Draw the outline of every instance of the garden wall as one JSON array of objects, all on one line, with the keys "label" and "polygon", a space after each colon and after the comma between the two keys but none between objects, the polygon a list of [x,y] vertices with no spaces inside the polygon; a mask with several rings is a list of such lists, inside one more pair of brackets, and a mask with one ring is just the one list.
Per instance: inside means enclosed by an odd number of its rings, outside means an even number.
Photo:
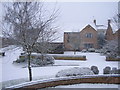
[{"label": "garden wall", "polygon": [[19,85],[11,87],[7,87],[10,88],[14,88],[14,90],[16,90],[23,89],[21,90],[25,89],[23,90],[29,89],[30,89],[30,88],[34,90],[40,88],[38,89],[43,88],[52,87],[60,85],[68,85],[73,84],[88,83],[97,83],[112,84],[120,84],[120,75],[113,75],[111,76],[109,75],[110,76],[106,75],[96,76],[98,75],[94,76],[90,76],[80,77],[75,77],[69,78],[71,77],[61,78],[63,79],[59,78],[58,78],[50,80],[45,80],[38,82],[37,80],[36,84],[34,81],[32,84],[32,82],[28,84],[27,83],[23,85]]}]

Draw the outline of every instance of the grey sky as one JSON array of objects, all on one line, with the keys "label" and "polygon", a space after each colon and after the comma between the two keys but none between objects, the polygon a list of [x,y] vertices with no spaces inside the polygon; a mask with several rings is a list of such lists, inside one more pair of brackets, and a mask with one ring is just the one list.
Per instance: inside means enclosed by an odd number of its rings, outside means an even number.
[{"label": "grey sky", "polygon": [[[83,28],[88,24],[93,22],[93,19],[96,19],[98,24],[105,24],[103,25],[107,24],[107,20],[114,17],[114,16],[117,12],[118,8],[118,3],[116,2],[57,2],[57,4],[49,2],[48,4],[47,2],[47,6],[48,8],[50,7],[54,7],[56,5],[60,10],[60,14],[58,18],[59,18],[57,23],[60,27],[61,29],[59,30],[62,35],[60,36],[63,36],[63,32],[66,31],[79,31]],[[59,41],[62,41],[62,37],[61,40]]]},{"label": "grey sky", "polygon": [[61,15],[60,13],[60,18],[59,22],[60,22],[65,31],[70,31],[74,29],[74,30],[83,28],[83,26],[92,22],[94,18],[95,19],[96,19],[98,24],[106,24],[108,19],[110,18],[114,18],[113,17],[117,12],[118,6],[117,4],[119,3],[115,2],[74,2],[68,3],[69,2],[65,3],[58,3],[59,8],[60,6]]},{"label": "grey sky", "polygon": [[[118,9],[118,2],[58,2],[56,6],[59,8],[60,8],[60,12],[61,12],[58,23],[60,25],[61,29],[60,31],[63,31],[61,37],[63,36],[63,32],[66,31],[78,31],[83,30],[81,29],[85,27],[85,25],[86,25],[93,22],[94,18],[95,19],[97,20],[97,24],[100,24],[107,25],[107,21],[108,19],[112,19],[117,13]],[[56,4],[51,3],[50,6],[53,5],[53,6]],[[62,41],[62,37],[61,40],[59,41]]]}]

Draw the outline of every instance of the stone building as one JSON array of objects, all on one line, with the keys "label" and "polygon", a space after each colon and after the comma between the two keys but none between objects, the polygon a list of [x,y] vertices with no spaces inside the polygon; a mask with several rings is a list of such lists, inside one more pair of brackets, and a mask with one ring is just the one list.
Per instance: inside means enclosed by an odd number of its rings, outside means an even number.
[{"label": "stone building", "polygon": [[114,39],[116,39],[114,38],[118,36],[118,32],[113,33],[113,31],[111,26],[111,22],[112,21],[108,20],[108,24],[107,26],[105,25],[99,25],[95,22],[97,21],[95,19],[92,24],[89,24],[79,32],[64,32],[64,50],[76,50],[80,51],[84,49],[94,48],[97,49],[103,46],[104,44],[104,40],[109,41]]}]

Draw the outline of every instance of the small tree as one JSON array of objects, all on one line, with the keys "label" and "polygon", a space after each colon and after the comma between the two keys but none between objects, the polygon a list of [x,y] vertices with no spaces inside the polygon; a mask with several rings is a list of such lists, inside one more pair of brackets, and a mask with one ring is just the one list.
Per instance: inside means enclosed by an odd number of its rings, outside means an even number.
[{"label": "small tree", "polygon": [[103,48],[103,50],[106,52],[104,53],[111,57],[117,57],[118,55],[119,50],[118,49],[118,40],[116,39],[117,40],[112,40],[108,42],[107,43]]},{"label": "small tree", "polygon": [[[29,79],[31,82],[32,78],[31,61],[31,54],[33,50],[33,48],[42,36],[42,39],[46,39],[45,37],[43,38],[43,33],[48,33],[47,30],[49,30],[49,35],[51,35],[55,34],[52,32],[55,32],[55,28],[53,27],[52,26],[54,22],[57,17],[57,10],[53,10],[53,12],[51,14],[46,11],[47,10],[43,8],[43,3],[39,2],[13,2],[9,3],[5,3],[5,11],[6,11],[2,23],[4,27],[3,28],[3,32],[4,36],[5,36],[12,39],[13,40],[15,45],[19,45],[23,47],[28,57],[28,61]],[[52,37],[48,36],[47,38],[51,38]],[[40,43],[43,44],[43,42]],[[43,47],[41,50],[42,51]],[[5,28],[6,27],[8,28]]]},{"label": "small tree", "polygon": [[[120,10],[118,8],[118,14],[116,14],[113,18],[114,23],[117,25],[118,31],[118,52],[119,50],[118,54],[120,57]],[[118,4],[118,7],[120,7],[120,1]]]},{"label": "small tree", "polygon": [[71,46],[74,51],[74,54],[76,54],[76,51],[79,50],[80,44],[80,35],[77,34],[77,35],[73,33],[69,34],[68,38],[69,36],[68,40],[69,38],[69,42]]}]

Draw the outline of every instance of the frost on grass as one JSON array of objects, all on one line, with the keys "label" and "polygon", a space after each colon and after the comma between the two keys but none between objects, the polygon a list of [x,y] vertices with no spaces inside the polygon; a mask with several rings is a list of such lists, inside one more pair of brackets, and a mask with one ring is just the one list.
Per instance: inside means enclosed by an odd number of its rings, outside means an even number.
[{"label": "frost on grass", "polygon": [[59,71],[56,75],[56,77],[64,77],[71,76],[75,76],[88,75],[94,75],[93,71],[90,70],[92,69],[85,67],[80,68],[78,67],[73,67],[75,68],[71,68]]}]

